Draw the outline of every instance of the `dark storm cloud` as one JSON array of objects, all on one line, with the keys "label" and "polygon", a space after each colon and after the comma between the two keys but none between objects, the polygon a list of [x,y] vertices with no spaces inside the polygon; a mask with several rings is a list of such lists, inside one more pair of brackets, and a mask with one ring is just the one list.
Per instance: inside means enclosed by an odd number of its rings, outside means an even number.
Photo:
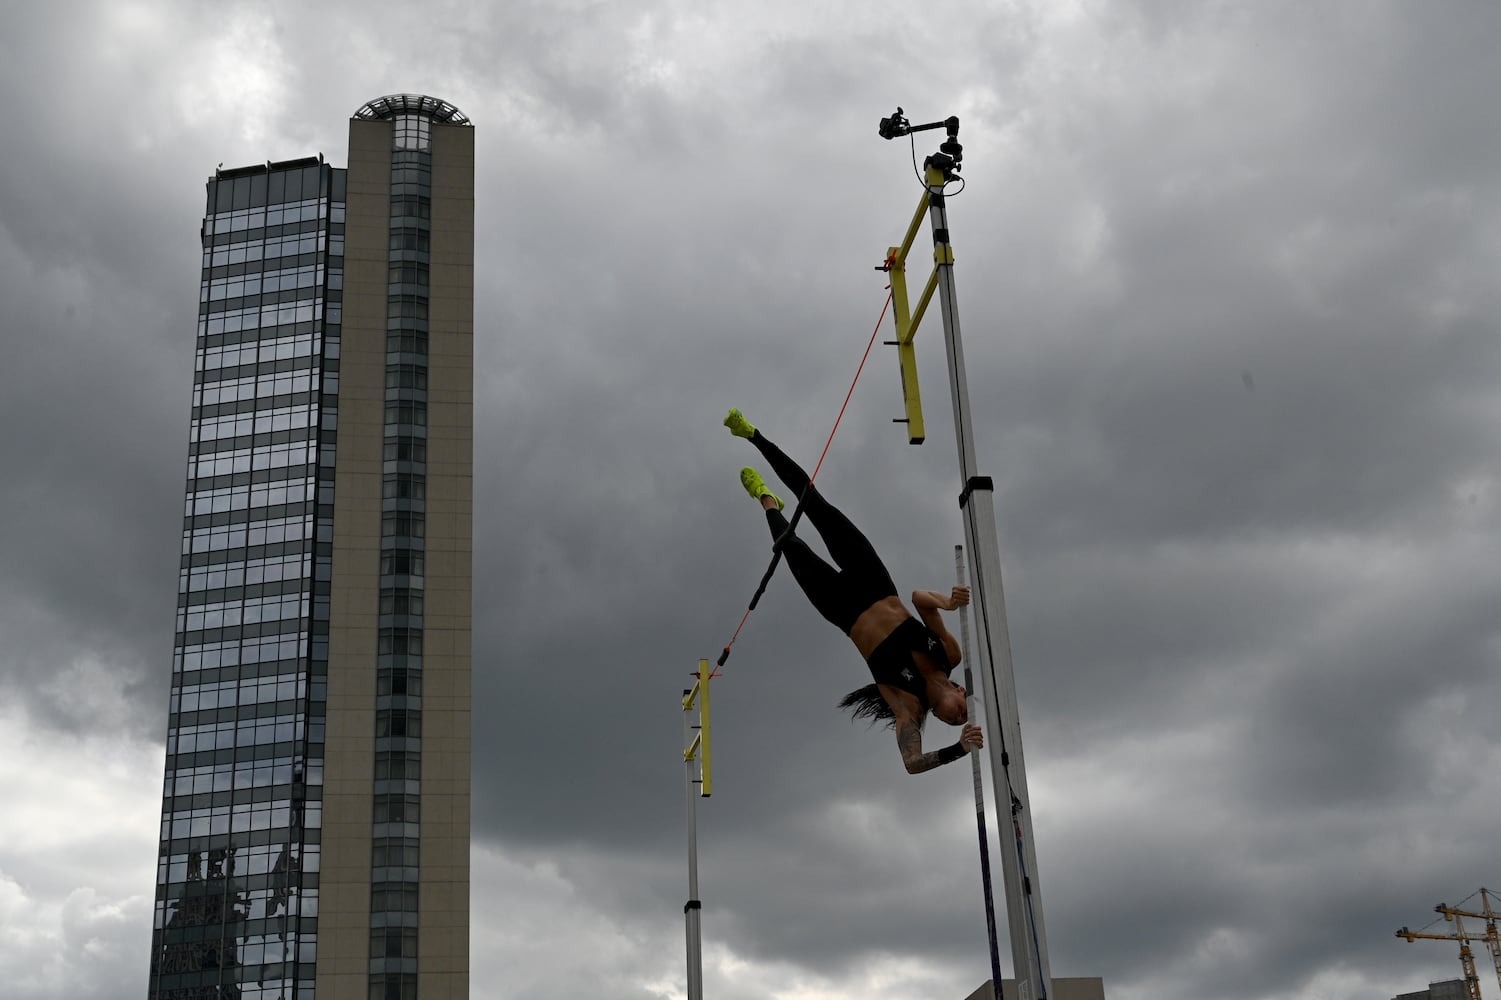
[{"label": "dark storm cloud", "polygon": [[[1155,122],[1154,143],[1132,142],[1111,126],[1069,133],[1080,148],[1097,150],[1101,168],[1088,192],[1097,209],[1103,272],[1122,283],[1098,305],[1083,295],[1087,335],[1063,330],[1082,351],[1050,355],[1028,342],[1022,372],[1004,373],[995,406],[1009,431],[1001,518],[1009,551],[1018,664],[1048,667],[1020,679],[1041,761],[1048,750],[1101,758],[1143,722],[1190,733],[1221,718],[1246,720],[1216,734],[1209,764],[1166,755],[1150,763],[1159,781],[1179,786],[1140,845],[1111,835],[1133,866],[1090,867],[1107,902],[1078,940],[1122,940],[1111,961],[1140,971],[1207,946],[1222,929],[1238,940],[1193,989],[1188,965],[1157,980],[1191,995],[1268,995],[1302,988],[1331,952],[1331,927],[1349,927],[1338,951],[1381,973],[1388,994],[1420,978],[1387,938],[1410,899],[1483,880],[1484,866],[1448,863],[1394,889],[1373,872],[1409,864],[1415,852],[1378,849],[1384,837],[1406,844],[1427,840],[1436,814],[1485,816],[1442,776],[1453,769],[1414,718],[1456,691],[1483,705],[1494,671],[1496,578],[1469,553],[1495,530],[1495,514],[1454,495],[1462,482],[1493,481],[1495,452],[1479,415],[1495,413],[1494,286],[1476,264],[1494,253],[1468,208],[1494,177],[1492,148],[1430,172],[1435,142],[1409,142],[1403,119],[1347,114],[1350,100],[1401,91],[1401,109],[1426,108],[1425,134],[1452,129],[1455,149],[1473,145],[1463,115],[1452,112],[1453,75],[1430,84],[1394,70],[1446,51],[1461,78],[1484,58],[1454,52],[1477,26],[1455,25],[1436,41],[1431,26],[1362,24],[1361,45],[1380,39],[1373,59],[1340,62],[1354,74],[1326,82],[1301,65],[1280,86],[1331,101],[1291,134],[1267,136],[1269,119],[1256,115],[1206,135],[1207,144],[1252,134],[1254,148],[1195,179],[1174,118]],[[1078,881],[1054,878],[1053,939],[1067,947],[1056,921],[1085,903]],[[1489,728],[1472,709],[1445,717],[1484,756]],[[1207,806],[1224,830],[1214,837],[1179,826]],[[1266,866],[1316,876],[1299,891],[1287,878],[1265,879]],[[1220,790],[1181,787],[1200,767],[1217,776]],[[1330,134],[1330,156],[1292,155]],[[1320,857],[1321,828],[1345,857]],[[1035,722],[1066,730],[1085,747],[1068,745]],[[1070,308],[1027,301],[1048,320]],[[1245,393],[1239,372],[1254,373],[1255,394]],[[1278,816],[1273,836],[1256,817]],[[1136,885],[1128,869],[1155,876]],[[1281,918],[1301,906],[1308,919]]]},{"label": "dark storm cloud", "polygon": [[[0,489],[7,515],[5,572],[1,584],[7,670],[26,692],[82,660],[95,663],[76,680],[89,683],[93,669],[115,674],[112,682],[146,694],[132,727],[158,729],[173,603],[170,596],[184,451],[181,430],[188,403],[191,356],[183,353],[182,319],[191,320],[193,291],[170,276],[193,273],[196,222],[170,208],[191,194],[204,169],[137,155],[131,120],[122,115],[97,115],[100,79],[87,72],[64,80],[12,123],[0,181],[0,255],[0,301],[4,302],[8,362],[0,368],[0,418],[12,429],[3,446],[7,475]],[[31,91],[28,81],[48,78],[46,47],[22,43],[30,36],[23,25],[12,34],[1,71],[12,94]],[[89,726],[63,691],[52,700],[44,692],[35,706],[63,725]],[[77,127],[90,121],[87,140]]]},{"label": "dark storm cloud", "polygon": [[[728,639],[769,556],[770,535],[735,474],[759,458],[717,423],[736,404],[812,469],[880,308],[879,259],[916,204],[907,148],[875,138],[875,121],[901,102],[915,121],[962,114],[970,188],[951,202],[980,471],[997,477],[997,513],[1055,974],[1104,974],[1113,997],[1386,996],[1452,974],[1452,959],[1390,938],[1491,875],[1497,577],[1486,561],[1498,531],[1495,182],[1501,147],[1487,123],[1497,16],[1487,8],[1167,6],[978,10],[902,31],[852,9],[795,17],[544,3],[434,9],[423,32],[392,33],[403,7],[100,10],[79,34],[41,7],[18,15],[0,45],[0,82],[50,103],[13,121],[0,171],[0,282],[9,362],[0,367],[7,556],[0,577],[5,686],[50,725],[159,728],[170,629],[202,182],[214,167],[322,152],[340,163],[347,115],[379,93],[420,89],[456,103],[477,125],[475,837],[510,862],[476,886],[478,938],[493,931],[519,956],[512,982],[577,994],[536,967],[510,910],[585,919],[603,964],[578,974],[615,995],[652,995],[656,942],[680,949],[684,843],[678,690]],[[885,958],[945,975],[957,998],[986,976],[966,772],[906,777],[889,733],[842,721],[833,702],[863,679],[857,654],[809,609],[783,569],[747,625],[716,689],[719,794],[700,806],[707,943],[759,969],[721,984],[749,995],[763,977],[808,973],[847,983]],[[875,540],[903,591],[950,581],[958,483],[936,315],[918,340],[930,442],[903,444],[894,358],[877,347],[819,481]],[[80,661],[124,679],[123,711],[69,703],[54,674]]]}]

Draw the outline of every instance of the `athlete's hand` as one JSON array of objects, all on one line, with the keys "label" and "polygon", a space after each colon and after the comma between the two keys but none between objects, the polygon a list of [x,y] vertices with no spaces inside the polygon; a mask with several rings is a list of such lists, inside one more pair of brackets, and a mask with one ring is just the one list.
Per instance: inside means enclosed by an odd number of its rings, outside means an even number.
[{"label": "athlete's hand", "polygon": [[963,727],[959,741],[962,749],[967,753],[976,749],[983,748],[984,742],[982,733],[978,724],[968,723]]},{"label": "athlete's hand", "polygon": [[970,588],[967,586],[956,586],[952,589],[947,610],[956,610],[961,607],[967,606],[970,602]]}]

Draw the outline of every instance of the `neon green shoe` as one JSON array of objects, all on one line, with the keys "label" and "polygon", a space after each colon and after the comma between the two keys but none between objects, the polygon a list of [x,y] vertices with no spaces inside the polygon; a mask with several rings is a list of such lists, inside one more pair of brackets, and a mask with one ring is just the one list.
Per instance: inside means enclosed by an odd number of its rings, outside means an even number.
[{"label": "neon green shoe", "polygon": [[[785,506],[781,498],[768,489],[761,475],[754,468],[746,467],[741,470],[740,476],[742,484],[750,496],[759,502],[763,496],[771,496],[776,503],[779,510],[783,510]],[[732,411],[733,414],[739,411]]]},{"label": "neon green shoe", "polygon": [[754,435],[756,429],[749,422],[738,408],[731,408],[723,422],[731,431],[733,435],[749,439]]}]

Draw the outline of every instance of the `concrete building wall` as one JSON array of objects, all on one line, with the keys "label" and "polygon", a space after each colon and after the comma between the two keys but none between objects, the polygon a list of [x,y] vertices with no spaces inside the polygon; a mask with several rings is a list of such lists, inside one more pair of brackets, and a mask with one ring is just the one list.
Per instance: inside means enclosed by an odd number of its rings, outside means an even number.
[{"label": "concrete building wall", "polygon": [[427,557],[424,664],[423,817],[419,939],[419,995],[426,1000],[468,1000],[471,721],[471,677],[473,434],[473,282],[474,130],[468,127],[432,125],[432,253],[430,269],[429,434],[427,477]]},{"label": "concrete building wall", "polygon": [[[473,128],[432,124],[431,256],[428,275],[427,443],[422,677],[421,802],[417,945],[418,994],[426,1000],[468,1000],[473,437]],[[343,322],[329,666],[328,755],[325,780],[324,847],[317,989],[332,1000],[367,1000],[371,968],[371,888],[377,646],[379,631],[380,569],[393,124],[385,120],[353,120],[350,129]]]},{"label": "concrete building wall", "polygon": [[354,121],[350,130],[339,419],[335,481],[335,514],[330,619],[328,719],[324,799],[323,869],[321,874],[317,992],[321,1000],[368,1000],[374,748],[384,399],[391,124],[383,121]]}]

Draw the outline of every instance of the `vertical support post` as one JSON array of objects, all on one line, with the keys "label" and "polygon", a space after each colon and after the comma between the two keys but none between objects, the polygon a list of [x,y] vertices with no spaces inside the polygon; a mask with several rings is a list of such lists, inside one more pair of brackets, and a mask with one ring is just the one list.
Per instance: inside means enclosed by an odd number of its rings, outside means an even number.
[{"label": "vertical support post", "polygon": [[[695,785],[695,760],[700,763],[702,794],[707,797],[710,792],[709,692],[709,661],[701,658],[694,688],[683,690],[682,700],[685,777],[685,792],[687,804],[689,897],[684,906],[687,966],[687,1000],[702,1000],[701,907],[698,884]],[[695,726],[688,716],[699,698],[699,723]]]},{"label": "vertical support post", "polygon": [[[694,790],[693,761],[690,756],[685,762],[685,786],[687,806],[689,897],[684,906],[685,923],[687,975],[687,1000],[702,1000],[701,935],[701,903],[698,897],[697,847],[696,834],[696,808]],[[686,709],[683,715],[685,741],[689,738],[690,723]],[[684,690],[685,699],[691,695],[690,691]]]},{"label": "vertical support post", "polygon": [[[1002,980],[998,948],[998,939],[993,892],[981,764],[978,751],[970,751],[978,837],[989,956],[993,983],[999,984]],[[968,607],[961,607],[959,612],[964,671],[964,685],[967,692],[967,712],[970,719],[976,718],[978,706],[974,691],[971,654]],[[963,545],[955,545],[956,582],[960,586],[966,586],[966,581]]]},{"label": "vertical support post", "polygon": [[1460,945],[1460,958],[1464,975],[1465,988],[1469,1000],[1482,1000],[1478,975],[1474,964],[1473,953],[1468,944],[1470,937],[1464,930],[1461,918],[1457,912],[1441,904],[1436,909],[1443,913],[1446,920],[1451,921],[1455,924],[1455,935]]},{"label": "vertical support post", "polygon": [[1000,835],[1011,947],[1019,1000],[1045,1000],[1052,995],[1052,987],[1010,646],[1004,602],[991,479],[977,475],[974,443],[953,273],[953,257],[945,205],[943,172],[929,165],[926,174],[935,263],[951,389],[962,484],[960,503],[973,577],[972,603],[977,613],[977,668],[982,677],[989,751],[998,815],[1011,826]]}]

